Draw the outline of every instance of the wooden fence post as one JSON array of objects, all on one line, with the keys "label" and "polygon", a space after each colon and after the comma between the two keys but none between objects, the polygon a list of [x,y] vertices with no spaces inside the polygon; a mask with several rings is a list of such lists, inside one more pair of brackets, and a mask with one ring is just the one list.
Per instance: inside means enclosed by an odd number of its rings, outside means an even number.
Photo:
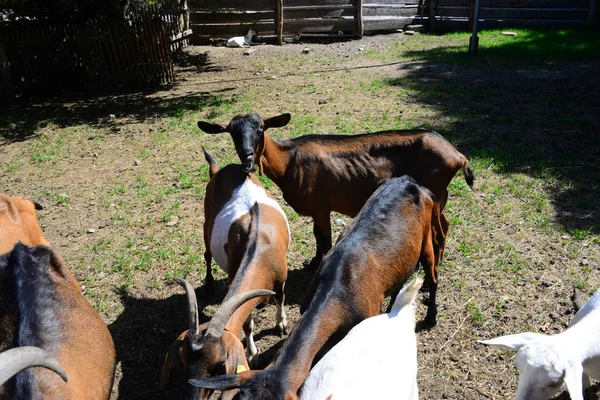
[{"label": "wooden fence post", "polygon": [[277,44],[282,46],[283,42],[283,0],[276,0],[276,20],[275,22],[276,28]]},{"label": "wooden fence post", "polygon": [[435,31],[435,22],[436,6],[435,1],[437,0],[429,0],[429,29],[431,32]]},{"label": "wooden fence post", "polygon": [[363,37],[364,33],[363,9],[363,0],[356,0],[356,12],[355,16],[357,23],[357,36],[359,39]]},{"label": "wooden fence post", "polygon": [[597,0],[590,0],[590,2],[588,12],[588,20],[587,18],[588,25],[592,25],[596,20]]},{"label": "wooden fence post", "polygon": [[10,64],[4,48],[3,44],[0,40],[0,81],[5,89],[2,97],[0,100],[3,99],[8,103],[12,103],[14,101],[15,97],[14,89],[11,77]]}]

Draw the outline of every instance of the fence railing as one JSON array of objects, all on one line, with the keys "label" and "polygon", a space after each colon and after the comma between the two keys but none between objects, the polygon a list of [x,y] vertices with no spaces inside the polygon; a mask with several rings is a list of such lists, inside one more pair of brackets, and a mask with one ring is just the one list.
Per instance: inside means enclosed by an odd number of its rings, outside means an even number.
[{"label": "fence railing", "polygon": [[0,56],[0,74],[3,85],[10,89],[3,91],[2,100],[6,102],[16,98],[39,94],[46,94],[70,88],[79,90],[88,89],[95,91],[109,91],[117,89],[143,89],[171,82],[174,80],[169,35],[165,24],[160,18],[147,21],[128,21],[119,23],[92,22],[80,24],[49,25],[34,21],[28,21],[8,24],[0,27],[0,42],[3,46]]}]

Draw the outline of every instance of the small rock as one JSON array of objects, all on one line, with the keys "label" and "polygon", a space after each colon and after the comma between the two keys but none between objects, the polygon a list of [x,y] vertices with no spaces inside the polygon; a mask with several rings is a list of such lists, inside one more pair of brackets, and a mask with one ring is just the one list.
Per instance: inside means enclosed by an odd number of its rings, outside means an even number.
[{"label": "small rock", "polygon": [[585,266],[589,265],[589,260],[586,258],[582,258],[581,262],[579,263],[583,266]]},{"label": "small rock", "polygon": [[340,218],[339,218],[335,220],[335,223],[340,226],[344,227],[346,226],[346,222]]},{"label": "small rock", "polygon": [[88,140],[94,140],[95,138],[95,136],[90,136],[89,135]]},{"label": "small rock", "polygon": [[407,35],[415,35],[416,32],[414,31],[408,30],[404,32],[406,36]]},{"label": "small rock", "polygon": [[151,248],[148,246],[143,246],[141,249],[144,251],[147,251]]},{"label": "small rock", "polygon": [[401,33],[403,32],[403,29],[397,29],[396,32]]},{"label": "small rock", "polygon": [[88,228],[87,231],[87,233],[91,234],[95,233],[96,230],[93,228]]},{"label": "small rock", "polygon": [[109,114],[109,118],[114,119],[116,118],[116,115],[114,114]]},{"label": "small rock", "polygon": [[515,37],[519,35],[518,34],[517,32],[508,31],[505,31],[501,32],[502,35]]},{"label": "small rock", "polygon": [[320,105],[326,104],[329,103],[325,100],[319,100],[318,103]]},{"label": "small rock", "polygon": [[302,54],[309,54],[311,50],[309,49],[311,48],[305,48],[302,50]]},{"label": "small rock", "polygon": [[141,161],[136,159],[135,161],[134,159],[134,165],[137,166],[141,165]]},{"label": "small rock", "polygon": [[167,221],[166,226],[172,227],[178,224],[178,220],[172,220],[168,222]]},{"label": "small rock", "polygon": [[567,235],[562,235],[561,238],[564,239],[569,239],[569,236]]},{"label": "small rock", "polygon": [[92,155],[94,158],[98,158],[98,154],[94,152]]},{"label": "small rock", "polygon": [[359,47],[358,51],[361,52],[365,50],[364,47]]},{"label": "small rock", "polygon": [[550,287],[551,285],[552,284],[546,281],[541,281],[542,286],[546,287]]},{"label": "small rock", "polygon": [[116,207],[116,204],[112,203],[108,205],[110,206],[108,207]]},{"label": "small rock", "polygon": [[253,49],[248,49],[243,52],[244,57],[245,56],[247,56],[255,52],[257,50]]}]

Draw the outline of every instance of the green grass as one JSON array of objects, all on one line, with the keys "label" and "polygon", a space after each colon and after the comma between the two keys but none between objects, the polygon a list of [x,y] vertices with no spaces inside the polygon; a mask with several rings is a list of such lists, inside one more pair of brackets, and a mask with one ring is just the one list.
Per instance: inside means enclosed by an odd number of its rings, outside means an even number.
[{"label": "green grass", "polygon": [[[553,30],[516,28],[518,29],[484,30],[479,32],[479,47],[478,56],[474,58],[468,55],[468,46],[471,33],[463,32],[440,35],[423,34],[397,43],[385,57],[397,57],[404,59],[420,59],[437,62],[453,63],[473,65],[525,65],[567,60],[572,61],[595,61],[600,60],[600,32],[596,30]],[[505,36],[500,33],[506,30],[515,31],[518,36]]]}]

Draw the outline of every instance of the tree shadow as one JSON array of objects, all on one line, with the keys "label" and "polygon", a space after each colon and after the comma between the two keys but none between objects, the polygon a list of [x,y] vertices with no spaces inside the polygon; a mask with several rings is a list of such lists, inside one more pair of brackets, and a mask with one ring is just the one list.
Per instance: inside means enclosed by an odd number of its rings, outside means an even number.
[{"label": "tree shadow", "polygon": [[[162,393],[158,388],[161,367],[165,356],[171,345],[178,336],[188,328],[187,300],[185,294],[176,294],[164,299],[149,299],[135,297],[124,291],[118,294],[125,309],[114,322],[108,326],[113,337],[117,353],[117,361],[121,363],[121,371],[118,386],[118,399],[172,399],[183,398],[183,388],[176,388]],[[208,321],[211,317],[203,312],[204,307],[209,304],[220,304],[227,291],[227,283],[225,279],[215,280],[215,295],[211,300],[203,297],[203,288],[196,289],[196,294],[201,310],[199,317],[201,323]]]},{"label": "tree shadow", "polygon": [[199,111],[209,107],[218,107],[224,104],[231,104],[235,102],[235,98],[226,98],[223,94],[233,89],[227,88],[219,91],[204,92],[167,98],[159,96],[151,96],[157,92],[152,91],[130,94],[90,97],[82,95],[66,95],[60,98],[18,106],[0,109],[0,140],[8,143],[24,141],[34,137],[39,129],[51,124],[63,128],[83,124],[113,128],[113,132],[119,132],[118,126],[127,123],[136,123],[160,118],[181,116],[188,111]]},{"label": "tree shadow", "polygon": [[[600,196],[598,189],[600,185],[600,142],[597,137],[600,125],[597,94],[600,90],[600,78],[597,73],[599,62],[538,62],[524,61],[522,66],[515,68],[511,57],[521,57],[513,44],[491,48],[492,59],[483,48],[475,62],[463,54],[446,57],[439,48],[405,53],[421,62],[401,65],[399,77],[385,81],[388,85],[410,93],[412,100],[438,111],[440,115],[454,120],[450,123],[433,121],[429,127],[440,132],[471,158],[485,160],[484,164],[501,173],[522,173],[548,181],[556,213],[555,220],[568,230],[580,234],[600,232],[600,215],[596,211]],[[546,34],[526,43],[522,48],[545,49],[549,40],[559,40],[560,35]],[[551,45],[561,49],[561,43],[574,43],[574,38]],[[541,214],[548,211],[540,207]],[[463,57],[463,62],[459,62],[457,57]],[[600,60],[600,52],[595,57]]]}]

